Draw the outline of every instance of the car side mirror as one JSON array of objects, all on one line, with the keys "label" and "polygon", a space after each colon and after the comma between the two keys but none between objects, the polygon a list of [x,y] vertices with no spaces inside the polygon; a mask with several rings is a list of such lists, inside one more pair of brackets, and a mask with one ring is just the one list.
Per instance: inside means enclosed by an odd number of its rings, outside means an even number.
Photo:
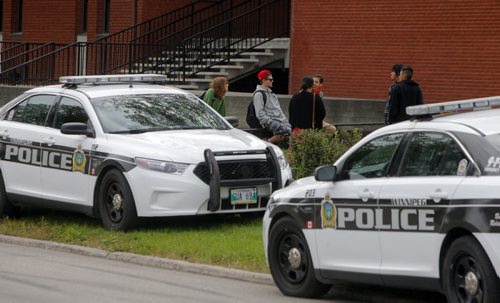
[{"label": "car side mirror", "polygon": [[91,127],[85,123],[77,122],[69,122],[61,125],[61,130],[60,128],[61,133],[65,134],[74,135],[86,135],[84,136],[95,138],[95,133]]},{"label": "car side mirror", "polygon": [[318,181],[333,181],[335,180],[337,168],[333,165],[328,165],[324,166],[321,166],[316,168],[314,174],[315,180]]},{"label": "car side mirror", "polygon": [[239,125],[239,121],[237,117],[233,116],[226,116],[224,117],[233,127],[237,128]]}]

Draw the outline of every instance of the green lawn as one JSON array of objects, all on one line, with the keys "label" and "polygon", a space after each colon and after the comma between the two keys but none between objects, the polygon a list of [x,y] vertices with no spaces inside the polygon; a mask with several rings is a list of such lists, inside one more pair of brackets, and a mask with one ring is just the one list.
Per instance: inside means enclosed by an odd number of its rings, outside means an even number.
[{"label": "green lawn", "polygon": [[90,218],[80,214],[46,210],[23,210],[21,218],[5,218],[0,221],[0,234],[59,242],[103,249],[109,251],[129,252],[143,255],[163,257],[197,263],[208,264],[241,269],[256,272],[268,273],[263,249],[262,234],[262,214],[255,215],[229,216],[207,216],[187,217],[147,220],[141,229],[125,233],[106,230],[98,219]]}]

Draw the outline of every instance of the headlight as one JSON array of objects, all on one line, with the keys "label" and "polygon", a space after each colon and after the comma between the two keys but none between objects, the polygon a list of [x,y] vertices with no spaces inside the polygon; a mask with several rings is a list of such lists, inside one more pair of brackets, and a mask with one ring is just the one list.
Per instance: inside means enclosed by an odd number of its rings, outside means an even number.
[{"label": "headlight", "polygon": [[138,166],[142,168],[157,171],[163,172],[171,174],[175,174],[179,175],[183,174],[189,165],[190,164],[172,162],[168,161],[163,161],[141,158],[135,158],[135,161]]},{"label": "headlight", "polygon": [[287,159],[286,158],[284,154],[282,154],[277,156],[280,167],[282,170],[286,168],[288,165]]}]

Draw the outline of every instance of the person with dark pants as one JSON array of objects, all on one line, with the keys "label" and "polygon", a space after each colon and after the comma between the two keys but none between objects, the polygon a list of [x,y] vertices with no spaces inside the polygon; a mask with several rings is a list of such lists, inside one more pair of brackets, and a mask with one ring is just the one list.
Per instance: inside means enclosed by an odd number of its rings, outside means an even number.
[{"label": "person with dark pants", "polygon": [[313,78],[309,77],[304,77],[302,81],[301,90],[300,92],[293,95],[289,104],[289,118],[293,134],[300,134],[305,129],[309,129],[313,128],[318,130],[322,130],[322,122],[326,115],[324,104],[320,95],[313,93]]},{"label": "person with dark pants", "polygon": [[413,74],[413,70],[410,66],[406,65],[401,68],[400,77],[400,82],[395,88],[392,95],[391,94],[389,113],[389,124],[400,122],[406,120],[407,120],[411,117],[406,114],[406,107],[411,106],[423,104],[423,94],[420,88],[418,83],[412,80]]},{"label": "person with dark pants", "polygon": [[388,93],[387,101],[385,106],[384,115],[384,120],[385,124],[389,124],[389,120],[390,100],[394,90],[399,82],[400,80],[400,73],[401,69],[403,66],[403,64],[394,64],[391,71],[390,76],[390,78],[392,82],[389,88]]}]

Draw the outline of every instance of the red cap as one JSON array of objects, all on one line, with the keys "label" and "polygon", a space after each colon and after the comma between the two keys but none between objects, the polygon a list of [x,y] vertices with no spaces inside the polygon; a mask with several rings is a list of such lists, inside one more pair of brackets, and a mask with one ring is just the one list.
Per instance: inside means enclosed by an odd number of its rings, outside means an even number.
[{"label": "red cap", "polygon": [[257,76],[261,81],[267,77],[267,76],[273,74],[268,70],[263,70],[259,72]]}]

